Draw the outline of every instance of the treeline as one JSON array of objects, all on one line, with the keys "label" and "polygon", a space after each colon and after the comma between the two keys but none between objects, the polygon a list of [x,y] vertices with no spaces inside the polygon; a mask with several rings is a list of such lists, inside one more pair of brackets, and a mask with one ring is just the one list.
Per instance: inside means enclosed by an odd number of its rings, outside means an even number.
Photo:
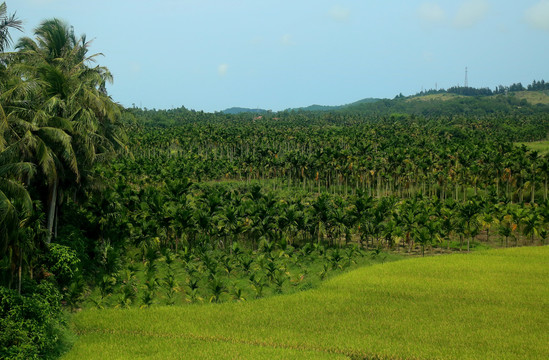
[{"label": "treeline", "polygon": [[525,87],[520,83],[514,83],[509,86],[499,85],[493,90],[487,87],[481,88],[477,88],[465,86],[454,86],[447,89],[432,89],[419,92],[414,96],[420,96],[434,94],[442,94],[447,93],[468,96],[488,96],[505,94],[524,91],[544,91],[549,90],[549,83],[547,83],[543,80],[539,81],[534,80],[533,82]]}]

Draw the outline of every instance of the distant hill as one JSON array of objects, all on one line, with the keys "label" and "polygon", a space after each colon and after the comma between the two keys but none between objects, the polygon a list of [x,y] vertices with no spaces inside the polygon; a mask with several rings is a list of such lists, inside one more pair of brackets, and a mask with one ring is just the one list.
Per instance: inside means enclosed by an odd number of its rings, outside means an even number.
[{"label": "distant hill", "polygon": [[464,98],[467,96],[449,93],[441,93],[439,94],[432,94],[417,96],[411,96],[406,98],[405,101],[409,102],[416,101],[445,101],[454,100],[458,98]]},{"label": "distant hill", "polygon": [[[284,111],[309,111],[313,112],[322,111],[332,111],[342,109],[346,107],[355,105],[362,104],[374,103],[381,100],[377,98],[365,98],[349,104],[331,106],[329,105],[322,105],[314,104],[306,107],[292,108],[287,109]],[[229,114],[250,113],[254,113],[261,114],[270,112],[270,110],[261,109],[257,108],[255,109],[239,107],[232,107],[221,111],[222,113]]]},{"label": "distant hill", "polygon": [[[461,114],[465,115],[500,114],[528,114],[549,111],[549,90],[541,91],[519,91],[503,94],[480,96],[473,96],[448,93],[425,94],[405,97],[401,96],[394,99],[367,98],[348,104],[335,106],[321,105],[316,104],[305,107],[287,109],[284,111],[309,112],[321,112],[326,111],[358,113],[368,115],[414,114],[427,116],[454,115]],[[263,114],[270,112],[270,110],[233,107],[222,111],[223,113],[230,114],[248,113]]]},{"label": "distant hill", "polygon": [[343,106],[342,105],[336,106],[331,106],[314,104],[306,107],[294,108],[288,109],[288,111],[314,111],[312,112],[319,111],[330,111],[339,109]]},{"label": "distant hill", "polygon": [[549,104],[549,90],[544,90],[546,91],[525,91],[517,92],[516,91],[515,96],[520,99],[525,99],[529,104],[534,105],[541,104],[545,104],[545,105]]},{"label": "distant hill", "polygon": [[256,109],[237,107],[232,107],[221,111],[222,113],[229,114],[249,113],[256,113],[261,114],[269,112],[269,110],[262,109],[256,108]]},{"label": "distant hill", "polygon": [[487,96],[470,96],[447,93],[420,95],[405,97],[398,97],[391,100],[385,98],[375,102],[350,104],[337,110],[343,112],[358,113],[364,115],[379,115],[404,114],[430,116],[470,115],[477,116],[489,114],[522,114],[545,113],[549,112],[549,96],[547,91],[521,91]]},{"label": "distant hill", "polygon": [[[485,98],[496,99],[506,96],[508,97],[510,96],[516,98],[514,99],[522,100],[524,99],[530,105],[544,104],[545,105],[549,104],[549,91],[545,90],[546,91],[524,91],[512,92],[507,95],[503,95],[501,94],[488,96]],[[432,94],[417,96],[412,96],[405,99],[409,102],[414,101],[444,101],[455,100],[459,98],[464,99],[474,97],[472,96],[461,95],[450,93],[442,93],[438,94]]]},{"label": "distant hill", "polygon": [[357,105],[359,104],[363,104],[374,103],[379,101],[383,99],[377,98],[365,98],[363,99],[362,99],[352,103],[344,105],[344,107],[349,106]]},{"label": "distant hill", "polygon": [[324,105],[318,105],[316,104],[305,107],[287,109],[287,111],[313,111],[311,112],[320,111],[331,111],[343,109],[349,106],[360,104],[374,103],[381,100],[377,98],[365,98],[349,104],[339,105],[334,106]]}]

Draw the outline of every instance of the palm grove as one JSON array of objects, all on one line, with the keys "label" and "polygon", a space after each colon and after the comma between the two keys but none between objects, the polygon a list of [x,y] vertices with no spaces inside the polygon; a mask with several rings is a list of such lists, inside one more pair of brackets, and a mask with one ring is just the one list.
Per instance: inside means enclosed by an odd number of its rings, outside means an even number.
[{"label": "palm grove", "polygon": [[[0,6],[0,237],[1,257],[0,328],[10,329],[0,341],[0,357],[51,355],[60,336],[49,341],[58,325],[61,299],[71,310],[80,306],[125,307],[207,301],[236,301],[311,287],[310,279],[322,279],[329,273],[378,257],[383,250],[406,253],[468,250],[478,245],[495,246],[545,244],[549,219],[548,183],[549,157],[512,142],[545,139],[549,128],[548,106],[530,106],[507,94],[491,98],[459,98],[434,105],[400,98],[327,113],[288,111],[256,117],[252,114],[230,115],[219,113],[209,114],[184,109],[160,110],[123,109],[108,96],[105,85],[113,80],[109,70],[94,63],[99,54],[88,55],[89,43],[84,36],[78,38],[68,24],[56,19],[46,20],[34,30],[34,36],[19,39],[13,52],[6,51],[11,39],[9,31],[21,31],[21,23]],[[16,315],[23,305],[43,309],[30,316]],[[38,331],[48,335],[38,342],[31,340]]]}]

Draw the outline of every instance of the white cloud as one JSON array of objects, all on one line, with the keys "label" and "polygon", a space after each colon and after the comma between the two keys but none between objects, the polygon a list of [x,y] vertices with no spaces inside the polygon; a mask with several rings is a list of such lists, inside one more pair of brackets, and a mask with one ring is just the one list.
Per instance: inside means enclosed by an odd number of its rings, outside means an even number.
[{"label": "white cloud", "polygon": [[549,0],[542,0],[537,3],[531,7],[526,10],[524,16],[525,21],[531,26],[537,29],[545,30],[549,30]]},{"label": "white cloud", "polygon": [[221,76],[225,76],[227,73],[228,69],[228,65],[226,64],[220,64],[218,67],[218,74]]},{"label": "white cloud", "polygon": [[428,2],[422,3],[418,11],[418,15],[423,22],[430,25],[433,24],[438,24],[443,22],[446,18],[446,14],[444,10],[436,3]]},{"label": "white cloud", "polygon": [[284,34],[281,39],[281,41],[282,45],[286,46],[290,46],[295,45],[295,43],[291,34]]},{"label": "white cloud", "polygon": [[347,8],[343,7],[339,5],[335,5],[330,11],[329,14],[332,19],[339,22],[345,22],[349,20],[350,14],[350,10]]},{"label": "white cloud", "polygon": [[454,26],[461,28],[469,28],[474,26],[484,19],[490,9],[490,5],[488,1],[484,0],[468,0],[461,5],[459,9],[454,20]]}]

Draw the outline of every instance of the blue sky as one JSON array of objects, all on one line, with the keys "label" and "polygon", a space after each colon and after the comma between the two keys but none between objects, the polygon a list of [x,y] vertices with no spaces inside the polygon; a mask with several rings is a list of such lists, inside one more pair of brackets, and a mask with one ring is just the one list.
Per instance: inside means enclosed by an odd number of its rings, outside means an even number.
[{"label": "blue sky", "polygon": [[[157,109],[183,106],[194,110],[217,111],[233,106],[254,107],[277,110],[314,104],[339,105],[370,97],[392,98],[399,93],[410,95],[425,89],[463,85],[467,66],[470,87],[491,87],[519,82],[529,84],[534,80],[549,79],[549,0],[504,0],[403,1],[257,0],[92,0],[7,0],[8,13],[17,12],[17,16],[24,21],[25,35],[29,37],[42,20],[55,17],[65,20],[73,26],[77,35],[84,34],[93,41],[91,51],[105,54],[98,62],[109,68],[116,79],[108,89],[114,100],[125,106],[138,106]],[[12,33],[15,39],[24,34]]]}]

